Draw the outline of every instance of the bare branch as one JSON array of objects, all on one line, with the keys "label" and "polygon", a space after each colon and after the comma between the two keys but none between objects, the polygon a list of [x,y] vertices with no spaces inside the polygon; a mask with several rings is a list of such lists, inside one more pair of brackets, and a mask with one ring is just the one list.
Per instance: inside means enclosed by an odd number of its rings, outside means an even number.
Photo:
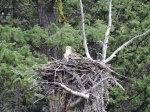
[{"label": "bare branch", "polygon": [[89,98],[89,94],[85,94],[80,92],[75,91],[60,83],[57,84],[59,85],[67,91],[77,96],[79,96],[83,98],[88,99]]},{"label": "bare branch", "polygon": [[108,77],[104,78],[101,80],[96,84],[84,93],[89,93],[90,91],[94,89],[98,86],[104,81],[108,79],[112,79],[118,87],[119,87],[123,90],[125,91],[125,90],[117,81],[114,77]]},{"label": "bare branch", "polygon": [[147,30],[147,31],[140,35],[138,35],[134,37],[128,41],[126,42],[118,48],[112,53],[110,57],[105,60],[104,59],[104,63],[107,63],[108,62],[115,57],[118,52],[128,45],[134,41],[132,40],[138,39],[136,38],[141,37],[145,35],[150,32],[150,30]]},{"label": "bare branch", "polygon": [[66,106],[71,109],[72,109],[76,107],[79,103],[81,103],[82,100],[83,102],[83,98],[79,97],[78,99],[71,103],[68,103],[70,104]]},{"label": "bare branch", "polygon": [[44,98],[40,98],[33,102],[33,104],[34,104],[43,99],[45,98],[43,97]]},{"label": "bare branch", "polygon": [[125,90],[120,83],[119,83],[115,80],[114,80],[116,85],[122,89],[124,92]]},{"label": "bare branch", "polygon": [[112,17],[111,19],[112,13],[112,0],[110,0],[109,5],[109,19],[107,29],[105,34],[105,38],[103,43],[102,52],[102,60],[105,60],[106,58],[107,48],[108,40],[109,36],[108,38],[109,35],[112,23]]},{"label": "bare branch", "polygon": [[86,56],[91,59],[92,59],[89,53],[88,46],[87,47],[87,42],[85,33],[84,22],[84,15],[83,11],[82,0],[80,0],[80,6],[82,19],[82,31],[83,39],[83,43],[85,50]]},{"label": "bare branch", "polygon": [[98,86],[104,81],[108,79],[112,79],[112,77],[107,77],[105,78],[104,78],[101,80],[96,84],[88,90],[85,92],[88,92],[94,89]]},{"label": "bare branch", "polygon": [[42,82],[45,83],[55,84],[59,86],[60,86],[67,91],[74,95],[79,96],[83,98],[88,99],[89,98],[89,94],[87,94],[75,91],[69,88],[63,84],[56,82]]}]

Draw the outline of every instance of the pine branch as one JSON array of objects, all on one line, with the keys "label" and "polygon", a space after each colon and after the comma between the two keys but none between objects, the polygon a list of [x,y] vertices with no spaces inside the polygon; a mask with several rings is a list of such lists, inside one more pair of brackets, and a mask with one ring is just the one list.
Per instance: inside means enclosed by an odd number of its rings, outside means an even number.
[{"label": "pine branch", "polygon": [[105,60],[106,58],[107,48],[108,40],[109,36],[108,38],[109,35],[112,23],[112,17],[111,19],[112,11],[112,0],[110,0],[109,5],[109,19],[107,29],[105,34],[105,38],[103,43],[102,52],[102,60]]},{"label": "pine branch", "polygon": [[83,43],[85,50],[86,56],[91,59],[92,59],[89,53],[88,46],[87,47],[87,42],[85,33],[84,22],[84,15],[83,11],[82,0],[80,0],[80,6],[82,19],[82,31],[83,39]]},{"label": "pine branch", "polygon": [[104,63],[107,63],[108,62],[115,57],[117,53],[125,47],[129,45],[131,43],[136,39],[145,35],[150,32],[150,30],[147,30],[147,31],[140,35],[138,35],[134,37],[128,41],[126,42],[118,48],[112,53],[110,57],[105,60],[104,59]]}]

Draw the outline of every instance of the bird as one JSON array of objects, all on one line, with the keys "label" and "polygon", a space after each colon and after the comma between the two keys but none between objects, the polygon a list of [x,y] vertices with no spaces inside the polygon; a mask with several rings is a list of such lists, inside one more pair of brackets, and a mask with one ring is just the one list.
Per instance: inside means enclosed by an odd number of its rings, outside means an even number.
[{"label": "bird", "polygon": [[68,62],[69,58],[69,54],[70,56],[72,52],[71,47],[72,46],[66,46],[66,50],[64,54],[64,57]]},{"label": "bird", "polygon": [[77,59],[81,59],[81,56],[76,53],[73,53],[72,51],[72,47],[70,46],[66,46],[66,50],[64,54],[64,58],[68,61],[70,60],[68,59],[75,59],[73,60]]}]

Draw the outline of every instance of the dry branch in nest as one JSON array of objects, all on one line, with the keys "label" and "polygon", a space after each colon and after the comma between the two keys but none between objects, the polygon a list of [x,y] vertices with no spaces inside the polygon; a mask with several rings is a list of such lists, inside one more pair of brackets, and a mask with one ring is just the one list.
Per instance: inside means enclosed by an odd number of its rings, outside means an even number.
[{"label": "dry branch in nest", "polygon": [[83,110],[87,112],[95,111],[98,112],[98,111],[105,112],[105,109],[109,101],[108,90],[112,87],[111,83],[119,85],[116,80],[110,73],[114,71],[112,70],[111,70],[110,66],[104,64],[100,62],[83,57],[79,58],[81,59],[69,59],[69,61],[61,60],[54,61],[48,64],[41,65],[40,69],[39,70],[39,75],[41,79],[41,82],[43,89],[45,93],[45,97],[49,98],[50,101],[56,101],[58,105],[54,105],[52,106],[56,106],[52,108],[57,108],[59,112],[58,106],[60,109],[60,112],[67,112],[72,109],[79,109]]}]

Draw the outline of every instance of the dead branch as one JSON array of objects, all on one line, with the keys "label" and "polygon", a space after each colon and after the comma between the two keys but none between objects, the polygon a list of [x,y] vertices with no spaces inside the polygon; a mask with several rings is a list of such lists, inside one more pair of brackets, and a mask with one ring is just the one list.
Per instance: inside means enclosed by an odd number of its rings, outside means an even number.
[{"label": "dead branch", "polygon": [[104,59],[104,63],[107,63],[108,62],[115,57],[117,53],[125,47],[129,45],[131,43],[136,39],[145,35],[150,32],[150,30],[147,30],[147,31],[140,35],[138,35],[134,37],[128,41],[126,42],[118,48],[112,53],[110,57],[108,57],[105,61]]},{"label": "dead branch", "polygon": [[[83,12],[85,13],[89,13],[93,7],[97,2],[99,0],[92,0],[90,1],[86,4],[83,6]],[[72,22],[81,15],[81,10],[78,10],[78,11],[67,17],[67,21]],[[66,16],[67,16],[67,15],[66,14]]]},{"label": "dead branch", "polygon": [[86,91],[87,93],[93,89],[94,89],[98,86],[104,81],[110,79],[112,77],[108,77],[104,78],[101,80],[88,90]]},{"label": "dead branch", "polygon": [[51,84],[55,84],[60,86],[67,91],[72,94],[76,96],[77,96],[87,99],[89,98],[89,94],[87,94],[75,91],[69,88],[63,84],[61,83],[54,82],[50,82]]},{"label": "dead branch", "polygon": [[85,33],[84,22],[84,15],[83,11],[82,0],[80,0],[80,7],[81,11],[82,23],[82,31],[83,39],[83,43],[86,55],[88,58],[92,59],[89,53],[88,46],[87,47],[87,42]]},{"label": "dead branch", "polygon": [[105,60],[106,59],[107,47],[109,35],[112,23],[112,17],[111,19],[112,11],[112,0],[110,0],[109,5],[109,17],[107,29],[105,34],[105,38],[103,43],[102,52],[102,60]]}]

